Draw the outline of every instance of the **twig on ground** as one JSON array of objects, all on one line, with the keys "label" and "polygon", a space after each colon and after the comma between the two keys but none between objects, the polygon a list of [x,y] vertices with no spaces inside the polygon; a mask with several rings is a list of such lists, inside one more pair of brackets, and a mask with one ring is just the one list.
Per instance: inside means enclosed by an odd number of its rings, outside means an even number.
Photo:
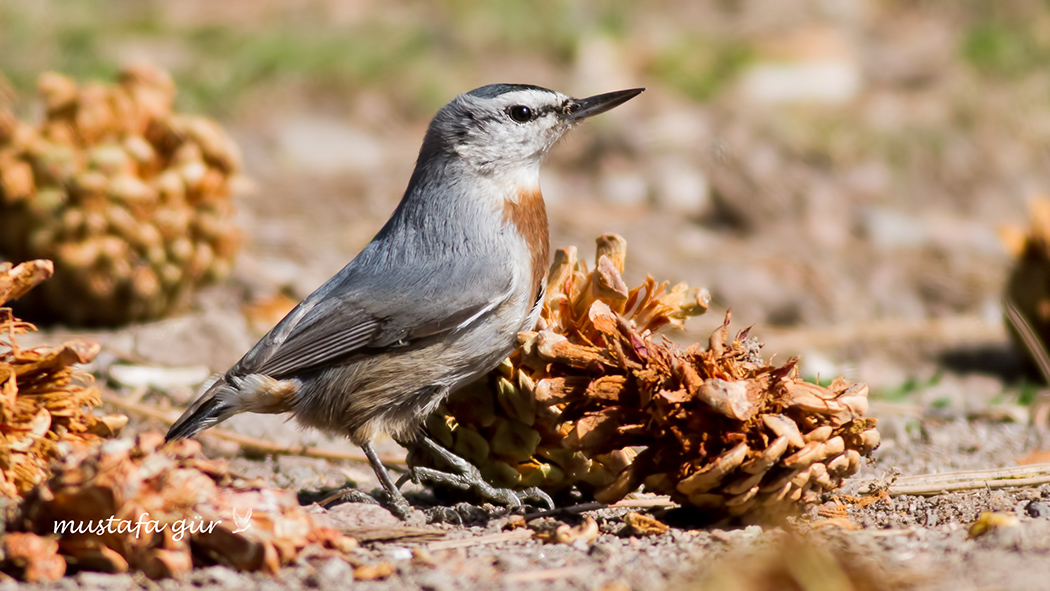
[{"label": "twig on ground", "polygon": [[585,503],[531,513],[525,515],[526,520],[558,515],[577,514],[609,508],[654,508],[673,507],[677,505],[667,496],[655,496],[648,498],[624,499],[610,505],[596,502]]},{"label": "twig on ground", "polygon": [[437,550],[463,548],[480,545],[494,544],[508,541],[529,539],[536,533],[530,529],[520,529],[513,531],[467,538],[448,540],[444,540],[428,544],[427,549],[431,551]]},{"label": "twig on ground", "polygon": [[[884,490],[891,496],[909,495],[932,496],[947,492],[986,489],[995,489],[1034,486],[1050,483],[1050,462],[1008,468],[953,472],[899,477]],[[876,478],[868,481],[857,481],[863,495],[878,494],[878,490],[866,490],[869,484],[877,483]]]},{"label": "twig on ground", "polygon": [[[1032,359],[1039,369],[1047,385],[1050,386],[1050,353],[1046,344],[1010,295],[1006,295],[1003,300],[1004,311],[1007,319],[1028,350]],[[1031,418],[1031,423],[1037,430],[1041,444],[1046,433],[1046,429],[1050,427],[1050,391],[1043,389],[1037,395],[1031,406],[1030,414]]]},{"label": "twig on ground", "polygon": [[[369,462],[363,453],[358,453],[327,450],[310,446],[288,446],[220,429],[209,429],[206,434],[236,443],[255,453],[273,455],[300,456],[336,461],[346,461]],[[104,402],[125,411],[161,421],[170,425],[177,419],[168,413],[140,403],[131,401],[115,396],[104,396]],[[381,461],[387,465],[406,465],[406,458],[399,456],[382,456]]]},{"label": "twig on ground", "polygon": [[405,543],[414,542],[424,542],[442,538],[447,535],[445,531],[430,528],[386,526],[367,526],[363,527],[340,528],[340,531],[345,535],[352,537],[362,544],[377,542],[384,543],[390,543],[401,542]]},{"label": "twig on ground", "polygon": [[801,329],[780,329],[764,328],[760,337],[766,344],[777,350],[799,350],[817,343],[823,348],[831,349],[845,344],[902,341],[947,343],[1001,341],[1006,341],[1005,331],[1001,323],[992,323],[975,316],[957,316],[944,318],[920,320],[904,319],[883,319],[825,327]]},{"label": "twig on ground", "polygon": [[1050,384],[1050,353],[1042,339],[1023,313],[1017,306],[1013,298],[1008,295],[1003,300],[1003,305],[1006,317],[1025,345],[1044,378],[1045,383]]}]

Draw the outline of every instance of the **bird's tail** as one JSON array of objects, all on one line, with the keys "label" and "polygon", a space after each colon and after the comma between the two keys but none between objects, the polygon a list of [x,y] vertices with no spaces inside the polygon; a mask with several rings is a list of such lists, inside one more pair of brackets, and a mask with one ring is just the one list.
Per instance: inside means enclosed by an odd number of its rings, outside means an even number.
[{"label": "bird's tail", "polygon": [[170,428],[166,436],[167,441],[185,437],[190,437],[221,422],[234,415],[242,412],[275,413],[286,412],[291,409],[291,400],[298,391],[299,383],[295,380],[280,380],[257,374],[250,374],[245,376],[222,376],[210,383],[199,397]]},{"label": "bird's tail", "polygon": [[180,417],[169,429],[165,437],[166,441],[192,436],[221,422],[239,411],[233,403],[233,398],[224,391],[233,388],[222,376],[213,381],[198,398]]}]

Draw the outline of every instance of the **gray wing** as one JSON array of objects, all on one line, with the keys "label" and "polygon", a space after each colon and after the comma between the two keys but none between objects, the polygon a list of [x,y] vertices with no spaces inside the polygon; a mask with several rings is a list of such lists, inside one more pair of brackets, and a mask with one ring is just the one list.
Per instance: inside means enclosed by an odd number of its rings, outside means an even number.
[{"label": "gray wing", "polygon": [[356,353],[375,353],[409,346],[422,339],[462,329],[493,310],[510,295],[511,277],[496,266],[464,261],[439,261],[426,265],[418,264],[371,273],[362,271],[352,263],[318,289],[295,308],[227,373],[234,375],[257,373],[280,379],[304,371],[343,361]]}]

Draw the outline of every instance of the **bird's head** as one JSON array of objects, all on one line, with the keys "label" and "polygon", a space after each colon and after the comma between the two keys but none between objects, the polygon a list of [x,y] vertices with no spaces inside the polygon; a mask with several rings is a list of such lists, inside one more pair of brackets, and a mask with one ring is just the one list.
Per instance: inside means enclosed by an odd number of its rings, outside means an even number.
[{"label": "bird's head", "polygon": [[641,88],[614,92],[578,99],[542,87],[519,84],[491,84],[460,95],[440,110],[431,124],[423,147],[453,155],[480,174],[498,175],[526,170],[538,172],[539,165],[552,147],[579,121],[618,106],[642,92]]}]

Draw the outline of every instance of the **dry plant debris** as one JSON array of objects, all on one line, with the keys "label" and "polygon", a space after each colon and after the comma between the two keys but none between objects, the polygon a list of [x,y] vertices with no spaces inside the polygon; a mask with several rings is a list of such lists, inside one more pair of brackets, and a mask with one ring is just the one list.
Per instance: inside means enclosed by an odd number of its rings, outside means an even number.
[{"label": "dry plant debris", "polygon": [[[759,520],[782,516],[817,500],[818,493],[837,489],[879,442],[875,419],[867,417],[867,387],[837,377],[827,388],[801,380],[793,359],[778,367],[761,360],[758,343],[743,332],[729,339],[729,317],[712,335],[706,349],[697,344],[684,350],[652,333],[663,326],[680,326],[685,318],[706,311],[707,293],[680,284],[670,289],[649,277],[643,285],[629,291],[622,279],[627,244],[617,235],[599,237],[595,269],[590,272],[572,247],[558,252],[551,270],[540,331],[520,334],[520,348],[483,382],[456,393],[427,422],[429,433],[439,442],[474,463],[494,485],[520,487],[538,486],[554,495],[573,485],[600,502],[615,502],[644,484],[648,491],[668,495],[676,502],[710,510],[714,516]],[[409,463],[427,461],[413,456]]]},{"label": "dry plant debris", "polygon": [[[19,498],[48,477],[48,465],[56,458],[88,447],[107,437],[113,437],[127,422],[127,417],[120,415],[98,416],[91,411],[101,404],[101,394],[90,375],[75,369],[74,365],[90,362],[99,351],[98,345],[75,340],[60,345],[23,349],[18,346],[15,336],[35,329],[32,325],[15,318],[9,308],[0,307],[0,496]],[[27,292],[53,274],[51,261],[35,260],[14,267],[9,263],[0,263],[0,305]]]},{"label": "dry plant debris", "polygon": [[[34,328],[14,317],[9,307],[0,310],[0,495],[22,502],[3,517],[7,532],[0,536],[0,571],[27,581],[49,581],[62,577],[66,569],[111,572],[141,571],[151,578],[177,577],[198,564],[221,564],[241,570],[272,572],[295,559],[307,545],[343,554],[358,546],[356,541],[335,530],[318,526],[299,504],[294,492],[270,489],[232,477],[223,463],[203,459],[198,442],[186,440],[163,447],[164,437],[157,433],[142,433],[134,440],[111,439],[128,421],[123,415],[97,416],[91,410],[101,404],[101,394],[90,377],[72,366],[92,360],[100,347],[74,340],[57,347],[18,348],[15,336]],[[8,263],[0,263],[0,303],[21,296],[53,274],[51,261],[36,260],[13,267]]]},{"label": "dry plant debris", "polygon": [[184,305],[193,287],[227,275],[238,244],[238,234],[233,225],[231,198],[242,162],[237,147],[216,123],[204,117],[172,113],[176,87],[166,72],[147,66],[129,66],[122,71],[115,86],[92,82],[81,85],[58,73],[43,73],[37,83],[45,111],[45,119],[36,125],[17,120],[10,110],[0,107],[0,256],[16,261],[43,258],[54,259],[58,273],[54,279],[22,302],[35,317],[85,325],[109,325],[158,317]]},{"label": "dry plant debris", "polygon": [[968,530],[968,539],[974,539],[987,534],[992,531],[1016,527],[1020,524],[1020,521],[1014,513],[1000,512],[983,512],[971,525]]},{"label": "dry plant debris", "polygon": [[632,512],[625,515],[623,519],[625,525],[619,535],[638,536],[660,535],[666,533],[670,529],[668,525],[660,521],[652,515],[645,513]]},{"label": "dry plant debris", "polygon": [[61,578],[66,572],[66,562],[58,553],[58,542],[52,538],[24,532],[12,532],[0,537],[0,571],[8,572],[26,582],[50,582]]},{"label": "dry plant debris", "polygon": [[388,562],[383,562],[375,565],[364,565],[356,567],[353,572],[355,580],[367,581],[382,580],[388,578],[397,572],[396,566]]},{"label": "dry plant debris", "polygon": [[1050,483],[1050,462],[1001,468],[945,472],[903,476],[897,476],[890,482],[880,483],[880,479],[871,479],[858,482],[861,488],[861,494],[872,495],[867,503],[857,503],[862,507],[880,499],[904,495],[934,496],[949,492],[972,490],[1006,489],[1022,487],[1033,487]]},{"label": "dry plant debris", "polygon": [[243,571],[259,571],[275,574],[280,566],[291,563],[309,546],[341,555],[357,547],[356,541],[331,528],[319,527],[298,502],[294,491],[268,489],[258,482],[239,479],[229,473],[224,462],[205,459],[196,440],[183,440],[165,445],[162,434],[147,431],[132,439],[113,440],[64,455],[52,468],[52,477],[28,495],[15,526],[38,535],[58,535],[58,550],[72,569],[111,572],[141,571],[150,578],[178,577],[198,565],[219,564]]},{"label": "dry plant debris", "polygon": [[[587,516],[582,524],[575,527],[565,524],[558,526],[551,536],[545,536],[546,541],[557,543],[573,545],[584,547],[594,542],[598,537],[600,533],[599,527],[595,519],[591,516]],[[544,536],[537,536],[543,540]]]}]

